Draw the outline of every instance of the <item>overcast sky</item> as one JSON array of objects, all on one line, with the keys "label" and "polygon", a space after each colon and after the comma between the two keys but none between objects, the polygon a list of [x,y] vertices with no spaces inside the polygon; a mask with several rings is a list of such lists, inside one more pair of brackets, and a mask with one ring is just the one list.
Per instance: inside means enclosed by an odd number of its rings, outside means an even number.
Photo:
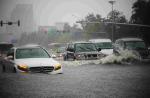
[{"label": "overcast sky", "polygon": [[[0,0],[0,19],[5,20],[9,20],[10,15],[12,10],[15,8],[16,4],[33,4],[33,8],[35,21],[37,24],[38,25],[53,25],[57,22],[68,22],[71,24],[75,23],[74,22],[83,18],[89,13],[99,14],[103,17],[106,17],[107,15],[111,10],[111,5],[107,2],[110,0]],[[137,0],[116,0],[116,2],[114,6],[114,9],[118,10],[124,13],[128,20],[130,18],[132,10],[132,4]]]}]

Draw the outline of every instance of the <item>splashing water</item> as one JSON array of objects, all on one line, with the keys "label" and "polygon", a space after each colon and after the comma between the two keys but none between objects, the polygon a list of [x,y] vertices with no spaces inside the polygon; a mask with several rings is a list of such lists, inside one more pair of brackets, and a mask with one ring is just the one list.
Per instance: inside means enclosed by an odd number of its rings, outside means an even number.
[{"label": "splashing water", "polygon": [[79,66],[91,64],[100,64],[100,60],[79,60],[75,61],[61,61],[60,63],[64,66],[75,66],[73,67]]},{"label": "splashing water", "polygon": [[118,55],[112,54],[101,59],[97,60],[83,60],[69,61],[60,61],[60,63],[64,66],[75,66],[73,67],[79,66],[91,64],[122,64],[127,63],[125,64],[130,63],[135,60],[137,60],[135,61],[139,60],[139,58],[138,53],[134,51],[135,52],[127,50],[126,50],[124,51],[123,51],[119,54],[121,55]]},{"label": "splashing water", "polygon": [[106,57],[101,59],[100,62],[102,64],[111,64],[115,63],[120,64],[127,62],[131,62],[135,60],[139,60],[140,59],[139,56],[138,52],[134,51],[133,53],[133,51],[125,50],[121,52],[120,55],[116,56],[118,55],[112,54]]}]

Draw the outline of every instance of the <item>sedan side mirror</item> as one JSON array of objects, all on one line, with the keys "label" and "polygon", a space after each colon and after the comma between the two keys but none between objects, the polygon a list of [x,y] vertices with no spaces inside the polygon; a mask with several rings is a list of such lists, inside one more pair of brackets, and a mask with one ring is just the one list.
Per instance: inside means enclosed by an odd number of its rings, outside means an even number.
[{"label": "sedan side mirror", "polygon": [[15,58],[11,55],[9,55],[8,57],[7,55],[7,60],[13,60]]},{"label": "sedan side mirror", "polygon": [[101,51],[101,48],[98,48],[98,51]]},{"label": "sedan side mirror", "polygon": [[56,55],[54,54],[51,55],[52,58],[56,58]]},{"label": "sedan side mirror", "polygon": [[68,48],[67,51],[72,52],[74,52],[74,49],[72,48]]}]

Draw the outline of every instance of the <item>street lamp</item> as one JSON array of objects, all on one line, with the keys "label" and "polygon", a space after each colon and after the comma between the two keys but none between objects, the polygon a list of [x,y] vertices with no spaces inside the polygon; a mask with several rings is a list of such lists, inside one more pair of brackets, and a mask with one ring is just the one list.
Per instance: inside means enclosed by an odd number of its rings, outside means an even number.
[{"label": "street lamp", "polygon": [[117,1],[111,0],[109,2],[112,6],[112,42],[114,42],[114,21],[115,23],[114,16],[114,8],[113,10],[114,3]]}]

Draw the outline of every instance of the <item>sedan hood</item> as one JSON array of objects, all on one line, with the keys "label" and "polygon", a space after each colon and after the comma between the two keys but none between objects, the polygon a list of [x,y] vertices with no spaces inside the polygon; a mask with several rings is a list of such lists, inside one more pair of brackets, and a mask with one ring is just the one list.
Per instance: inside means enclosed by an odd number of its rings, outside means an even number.
[{"label": "sedan hood", "polygon": [[15,61],[17,65],[20,64],[24,64],[28,66],[28,67],[32,67],[43,66],[53,66],[60,63],[58,63],[58,62],[51,58],[28,58],[26,59],[16,59]]}]

